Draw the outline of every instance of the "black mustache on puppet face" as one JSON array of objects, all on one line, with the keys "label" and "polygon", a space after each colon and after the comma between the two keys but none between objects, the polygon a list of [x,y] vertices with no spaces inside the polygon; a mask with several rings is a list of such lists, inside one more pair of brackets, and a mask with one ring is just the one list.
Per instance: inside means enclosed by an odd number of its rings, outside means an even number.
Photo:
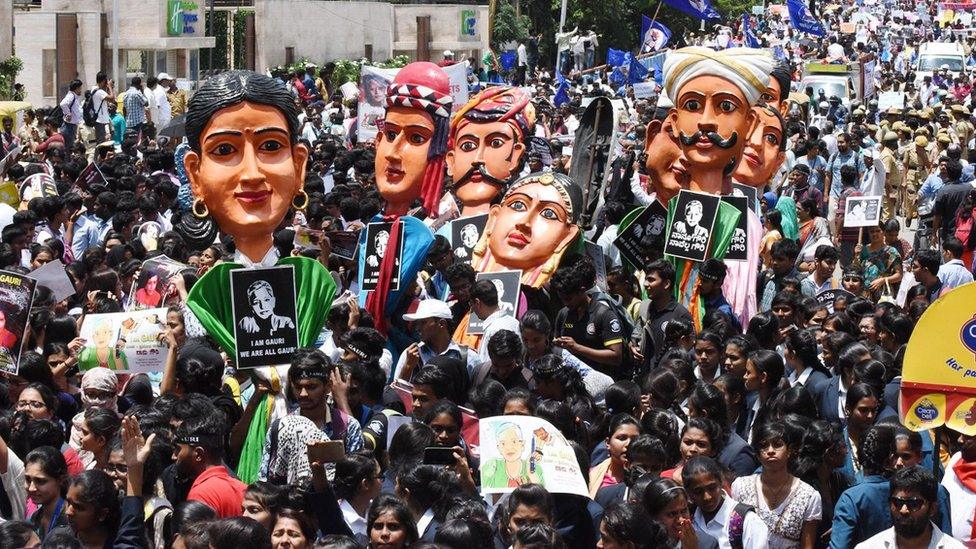
[{"label": "black mustache on puppet face", "polygon": [[484,181],[492,185],[503,186],[506,184],[506,180],[500,179],[490,174],[487,170],[484,163],[473,163],[471,167],[461,178],[454,181],[454,187],[456,188],[466,183],[473,177],[475,173],[479,173]]},{"label": "black mustache on puppet face", "polygon": [[737,132],[733,132],[727,140],[723,139],[721,135],[716,132],[710,132],[704,133],[700,130],[689,136],[687,136],[680,132],[678,132],[679,141],[686,147],[694,146],[700,139],[703,135],[713,144],[722,149],[730,149],[736,145],[738,138]]}]

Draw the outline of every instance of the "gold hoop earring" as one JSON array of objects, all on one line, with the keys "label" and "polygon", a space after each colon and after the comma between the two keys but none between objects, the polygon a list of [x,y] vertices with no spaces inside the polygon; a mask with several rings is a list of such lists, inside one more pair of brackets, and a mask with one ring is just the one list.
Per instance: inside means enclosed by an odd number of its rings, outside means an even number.
[{"label": "gold hoop earring", "polygon": [[[194,198],[191,209],[192,214],[196,217],[202,219],[209,217],[209,210],[206,204],[202,198],[196,197],[198,198]],[[203,209],[201,213],[198,208],[202,203]]]},{"label": "gold hoop earring", "polygon": [[[308,205],[309,201],[309,196],[304,189],[300,189],[299,193],[293,198],[292,203],[293,208],[297,210],[305,210]],[[300,205],[295,202],[299,197],[303,197]]]}]

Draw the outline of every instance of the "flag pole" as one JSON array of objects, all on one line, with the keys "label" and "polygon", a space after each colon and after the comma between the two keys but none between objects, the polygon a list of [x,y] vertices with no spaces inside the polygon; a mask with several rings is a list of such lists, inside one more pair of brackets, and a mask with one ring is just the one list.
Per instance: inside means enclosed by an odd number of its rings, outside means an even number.
[{"label": "flag pole", "polygon": [[655,11],[653,16],[651,20],[651,27],[655,23],[662,5],[663,1],[664,0],[658,0],[658,3]]}]

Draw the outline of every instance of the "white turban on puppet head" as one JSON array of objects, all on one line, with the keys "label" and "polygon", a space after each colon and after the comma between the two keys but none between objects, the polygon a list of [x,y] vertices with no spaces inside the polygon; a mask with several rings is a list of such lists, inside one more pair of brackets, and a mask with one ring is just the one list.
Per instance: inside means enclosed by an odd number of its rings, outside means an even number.
[{"label": "white turban on puppet head", "polygon": [[763,91],[767,88],[775,62],[772,56],[764,50],[752,48],[735,48],[718,51],[702,47],[686,47],[668,53],[663,67],[664,75],[664,88],[671,99],[676,100],[683,85],[693,78],[700,76],[716,76],[730,81],[741,91],[750,105],[755,105]]}]

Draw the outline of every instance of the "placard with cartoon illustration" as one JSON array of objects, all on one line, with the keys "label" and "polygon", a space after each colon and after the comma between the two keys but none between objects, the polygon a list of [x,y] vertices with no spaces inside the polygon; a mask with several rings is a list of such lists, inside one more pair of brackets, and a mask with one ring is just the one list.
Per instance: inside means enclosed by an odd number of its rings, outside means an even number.
[{"label": "placard with cartoon illustration", "polygon": [[701,262],[707,259],[712,230],[716,220],[721,196],[681,190],[675,200],[672,220],[668,231],[664,250],[666,255]]},{"label": "placard with cartoon illustration", "polygon": [[541,485],[549,492],[588,496],[587,485],[573,450],[562,433],[546,420],[530,416],[496,416],[479,419],[479,435],[481,455],[480,473],[482,494],[509,493],[519,486],[532,483]]},{"label": "placard with cartoon illustration", "polygon": [[86,315],[78,335],[85,341],[85,346],[79,354],[78,361],[79,369],[83,371],[98,367],[102,367],[121,372],[145,372],[162,371],[165,364],[167,349],[160,336],[164,332],[167,308],[156,308],[129,312]]}]

